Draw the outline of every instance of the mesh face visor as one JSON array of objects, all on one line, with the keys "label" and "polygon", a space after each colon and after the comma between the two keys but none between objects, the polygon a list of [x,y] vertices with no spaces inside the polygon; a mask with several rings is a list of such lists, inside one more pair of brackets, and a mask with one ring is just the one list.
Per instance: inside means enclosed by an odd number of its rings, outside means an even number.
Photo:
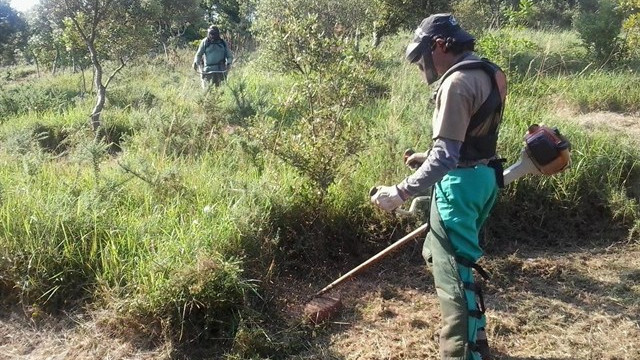
[{"label": "mesh face visor", "polygon": [[406,60],[410,62],[410,63],[414,63],[418,61],[420,58],[420,56],[424,50],[424,45],[423,47],[422,42],[412,42],[407,46],[405,56]]},{"label": "mesh face visor", "polygon": [[420,26],[415,31],[413,41],[408,45],[406,49],[405,55],[405,59],[411,63],[417,62],[424,51],[431,45],[432,41],[427,33],[426,34]]}]

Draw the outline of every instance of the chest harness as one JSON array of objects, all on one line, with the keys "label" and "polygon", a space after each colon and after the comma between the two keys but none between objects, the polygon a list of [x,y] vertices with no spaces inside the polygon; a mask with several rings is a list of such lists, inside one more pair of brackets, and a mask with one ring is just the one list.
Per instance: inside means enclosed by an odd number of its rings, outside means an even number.
[{"label": "chest harness", "polygon": [[[489,77],[491,81],[491,90],[489,95],[479,108],[471,117],[460,152],[460,163],[475,164],[484,160],[489,160],[487,165],[494,169],[499,188],[504,187],[503,175],[503,165],[505,159],[495,159],[498,136],[498,131],[502,118],[507,90],[506,77],[502,70],[495,64],[485,59],[470,59],[460,61],[451,67],[442,77],[440,84],[449,76],[458,71],[476,69],[483,70]],[[484,134],[473,134],[478,127],[487,122],[491,122]]]}]

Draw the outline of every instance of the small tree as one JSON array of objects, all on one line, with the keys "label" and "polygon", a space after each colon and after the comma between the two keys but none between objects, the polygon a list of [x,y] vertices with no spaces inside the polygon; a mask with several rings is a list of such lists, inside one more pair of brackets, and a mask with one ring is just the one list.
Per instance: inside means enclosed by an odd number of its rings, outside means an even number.
[{"label": "small tree", "polygon": [[[94,83],[97,93],[97,100],[90,117],[90,123],[95,132],[101,125],[100,118],[106,99],[106,89],[115,76],[133,56],[148,49],[152,45],[151,28],[149,24],[149,19],[139,0],[43,0],[42,7],[52,16],[52,20],[62,22],[66,31],[72,31],[77,33],[87,47],[94,70]],[[104,65],[106,60],[115,60],[119,63],[105,82],[104,78]]]},{"label": "small tree", "polygon": [[574,25],[584,43],[590,51],[596,60],[608,62],[620,49],[620,42],[618,37],[622,28],[622,16],[616,7],[616,3],[610,0],[598,0],[598,9],[594,12],[581,11],[574,20]]},{"label": "small tree", "polygon": [[327,194],[328,189],[335,181],[341,170],[342,164],[359,151],[364,142],[366,121],[352,113],[352,109],[384,92],[383,87],[376,82],[372,64],[377,54],[372,50],[364,52],[359,49],[356,38],[345,35],[348,31],[336,29],[327,22],[326,14],[311,14],[302,9],[294,7],[282,10],[278,15],[262,18],[262,31],[258,34],[262,42],[260,52],[270,67],[290,74],[295,83],[288,97],[275,104],[271,110],[258,113],[252,126],[247,133],[248,137],[259,144],[258,148],[271,152],[310,179],[321,195]]},{"label": "small tree", "polygon": [[399,30],[404,28],[413,29],[417,26],[422,19],[432,14],[450,11],[450,1],[440,0],[374,0],[374,4],[373,9],[376,15],[375,16],[373,34],[373,43],[376,47],[380,42],[382,37],[396,33]]}]

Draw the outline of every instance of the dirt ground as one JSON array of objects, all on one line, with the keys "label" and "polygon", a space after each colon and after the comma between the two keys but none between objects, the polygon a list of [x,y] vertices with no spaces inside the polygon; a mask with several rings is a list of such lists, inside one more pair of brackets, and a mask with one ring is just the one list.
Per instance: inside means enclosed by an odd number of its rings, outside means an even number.
[{"label": "dirt ground", "polygon": [[[524,249],[514,253],[486,257],[482,263],[494,276],[486,285],[486,296],[489,338],[496,359],[532,360],[588,359],[611,360],[636,359],[640,353],[640,241],[615,244],[606,248],[569,249],[559,252],[528,250]],[[317,327],[301,352],[288,359],[363,360],[438,359],[438,336],[440,317],[431,277],[420,259],[419,244],[414,244],[385,260],[373,268],[331,291],[330,295],[342,298],[343,308],[331,320]],[[138,359],[153,360],[170,358],[170,345],[160,349],[141,350],[125,340],[113,337],[96,327],[92,319],[72,316],[36,322],[29,321],[19,312],[0,314],[0,359]],[[304,295],[312,292],[313,288],[299,284],[282,301],[282,311],[293,315],[302,313]]]},{"label": "dirt ground", "polygon": [[[582,359],[621,360],[640,358],[640,239],[622,239],[619,243],[606,247],[590,247],[543,251],[524,248],[501,254],[487,254],[482,265],[494,275],[486,285],[486,295],[489,341],[496,359],[531,360],[535,359],[558,360]],[[288,359],[349,360],[365,360],[438,359],[438,336],[440,317],[432,279],[420,256],[420,243],[401,250],[365,273],[331,291],[329,295],[341,297],[344,307],[332,320],[317,327],[301,352]],[[134,359],[155,360],[171,358],[171,344],[159,348],[141,350],[125,340],[117,338],[97,327],[93,317],[75,314],[60,318],[31,320],[20,309],[0,312],[0,360],[26,359],[33,360],[84,359]],[[609,113],[597,113],[573,117],[586,127],[600,127],[629,134],[632,139],[640,139],[640,117]],[[290,284],[291,291],[279,299],[283,313],[294,317],[302,312],[305,297],[327,284]],[[342,274],[351,268],[337,269]]]},{"label": "dirt ground", "polygon": [[[636,359],[640,354],[640,248],[636,245],[619,245],[604,249],[576,249],[561,253],[525,251],[513,255],[489,256],[484,260],[484,265],[495,277],[486,285],[486,296],[489,338],[496,359]],[[302,359],[438,359],[437,341],[440,317],[431,277],[421,264],[412,261],[408,264],[391,263],[381,267],[378,272],[353,282],[348,289],[344,289],[345,311],[318,340]]]}]

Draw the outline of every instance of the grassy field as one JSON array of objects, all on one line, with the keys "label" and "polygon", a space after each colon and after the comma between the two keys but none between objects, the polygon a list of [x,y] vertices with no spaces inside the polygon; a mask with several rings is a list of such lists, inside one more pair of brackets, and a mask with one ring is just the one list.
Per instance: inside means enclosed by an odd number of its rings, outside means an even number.
[{"label": "grassy field", "polygon": [[[314,329],[295,320],[304,297],[415,227],[419,220],[393,218],[370,207],[366,191],[373,185],[398,182],[408,174],[400,159],[405,148],[428,149],[430,142],[430,91],[421,83],[416,69],[401,62],[404,38],[397,37],[371,53],[370,68],[357,69],[346,81],[320,74],[304,78],[267,72],[247,56],[235,66],[225,87],[204,92],[190,66],[191,51],[184,50],[177,59],[155,58],[129,65],[109,87],[103,130],[97,137],[86,125],[94,100],[86,75],[70,72],[38,76],[32,67],[3,68],[0,78],[0,287],[4,309],[0,355],[29,355],[29,347],[50,346],[49,352],[61,352],[59,342],[76,344],[66,357],[203,358],[415,359],[436,357],[437,312],[431,281],[415,255],[390,265],[345,289],[349,309],[340,323]],[[604,345],[589,353],[596,336],[613,330],[618,343],[638,343],[637,262],[637,247],[640,228],[640,152],[637,141],[640,74],[630,66],[599,67],[584,60],[584,51],[571,33],[512,32],[507,50],[497,48],[491,35],[480,42],[480,53],[494,59],[509,72],[510,92],[498,150],[511,164],[517,158],[527,126],[536,122],[558,127],[572,142],[572,168],[558,176],[524,178],[504,190],[485,232],[488,265],[498,276],[489,293],[498,305],[489,313],[500,320],[490,332],[503,359],[572,358],[622,359],[639,350],[631,344],[618,350]],[[51,323],[66,330],[60,337],[46,334]],[[377,346],[361,344],[378,330]],[[47,357],[45,350],[31,352],[32,358]],[[105,338],[117,338],[112,346],[102,346]],[[389,350],[405,343],[404,354]],[[397,329],[408,324],[412,337]],[[591,314],[598,322],[579,321]],[[393,316],[413,312],[412,318]],[[12,340],[10,333],[27,335]]]}]

